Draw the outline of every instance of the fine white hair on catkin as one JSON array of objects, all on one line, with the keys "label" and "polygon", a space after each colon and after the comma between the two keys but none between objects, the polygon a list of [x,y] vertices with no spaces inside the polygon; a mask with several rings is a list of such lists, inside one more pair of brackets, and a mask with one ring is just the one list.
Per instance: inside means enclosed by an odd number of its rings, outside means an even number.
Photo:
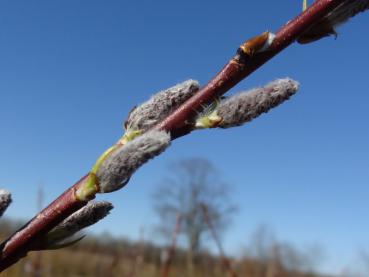
[{"label": "fine white hair on catkin", "polygon": [[335,27],[339,26],[347,21],[351,18],[362,12],[364,12],[369,9],[369,0],[346,0],[341,3],[341,4],[322,19],[317,25],[312,27],[312,29],[315,28],[319,27],[319,25],[330,24],[330,26]]},{"label": "fine white hair on catkin", "polygon": [[224,128],[239,126],[253,119],[275,107],[291,97],[297,91],[299,86],[298,82],[288,78],[283,79],[278,79],[261,88],[256,88],[248,92],[240,93],[225,99],[221,101],[217,109],[217,114],[223,119],[217,127]]},{"label": "fine white hair on catkin", "polygon": [[153,130],[147,132],[133,140],[120,147],[113,152],[103,161],[96,174],[97,179],[99,184],[100,192],[105,193],[117,190],[123,187],[129,180],[131,176],[139,167],[152,158],[162,153],[170,144],[171,139],[169,134],[166,132]]},{"label": "fine white hair on catkin", "polygon": [[12,201],[10,192],[6,191],[8,190],[0,189],[0,217],[1,217],[11,203]]},{"label": "fine white hair on catkin", "polygon": [[76,233],[83,229],[96,223],[108,215],[113,206],[110,202],[106,201],[90,201],[88,204],[68,217],[48,233],[47,239],[50,244],[54,244],[62,241],[72,236]]},{"label": "fine white hair on catkin", "polygon": [[138,106],[131,111],[125,123],[126,128],[137,130],[145,131],[149,129],[169,114],[172,110],[176,108],[185,101],[197,92],[199,88],[199,83],[194,80],[188,80],[183,82],[165,90],[161,91],[154,95],[146,102]]}]

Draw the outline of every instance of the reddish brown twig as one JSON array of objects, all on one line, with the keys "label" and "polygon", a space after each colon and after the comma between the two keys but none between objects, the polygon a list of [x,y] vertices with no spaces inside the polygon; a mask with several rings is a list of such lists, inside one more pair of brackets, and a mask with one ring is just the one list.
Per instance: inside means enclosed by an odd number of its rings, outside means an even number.
[{"label": "reddish brown twig", "polygon": [[[35,277],[41,277],[42,269],[42,252],[40,251],[38,251],[35,256],[31,263],[32,263],[32,276]],[[41,211],[41,210],[43,206],[43,201],[44,195],[42,186],[40,186],[37,195],[37,212]]]},{"label": "reddish brown twig", "polygon": [[218,249],[221,260],[222,265],[229,274],[229,276],[233,277],[237,277],[236,273],[233,269],[231,264],[229,260],[225,255],[224,250],[221,243],[211,219],[209,213],[207,205],[204,203],[200,203],[200,207],[203,213],[205,223],[207,224],[208,228],[210,231],[214,241],[215,242]]},{"label": "reddish brown twig", "polygon": [[177,238],[180,231],[182,217],[181,214],[178,213],[176,218],[176,222],[175,227],[173,231],[172,237],[172,241],[170,247],[167,249],[168,253],[167,251],[168,256],[167,256],[164,264],[162,269],[162,273],[161,276],[164,277],[168,277],[170,272],[171,265],[175,254],[176,248]]},{"label": "reddish brown twig", "polygon": [[[192,129],[191,121],[198,111],[201,111],[203,105],[212,102],[217,97],[223,94],[293,42],[307,30],[336,7],[344,1],[342,0],[318,0],[303,13],[294,19],[290,21],[277,32],[274,40],[268,51],[256,53],[251,56],[247,56],[238,54],[227,63],[222,70],[197,93],[182,105],[155,127],[157,129],[165,130],[171,133],[173,139],[189,133]],[[22,228],[15,233],[0,246],[1,253],[0,262],[0,272],[13,264],[26,255],[39,238],[45,235],[55,226],[74,212],[86,204],[88,199],[82,200],[77,198],[75,192],[86,180],[87,174],[79,181],[60,196]],[[93,193],[90,197],[94,197]]]},{"label": "reddish brown twig", "polygon": [[212,102],[217,97],[221,96],[234,86],[292,43],[311,26],[343,2],[342,0],[318,0],[304,12],[294,19],[290,21],[278,31],[272,44],[267,51],[256,53],[251,57],[246,57],[238,55],[234,56],[213,79],[208,82],[202,89],[166,118],[156,127],[163,130],[170,130],[173,139],[188,133],[192,130],[191,124],[188,124],[189,120],[195,116],[202,106]]},{"label": "reddish brown twig", "polygon": [[75,199],[75,192],[87,177],[87,174],[73,186],[67,190],[47,207],[32,219],[17,232],[1,244],[0,272],[13,264],[26,255],[29,249],[31,249],[33,244],[35,244],[39,238],[41,238],[57,225],[70,215],[88,203],[87,202]]}]

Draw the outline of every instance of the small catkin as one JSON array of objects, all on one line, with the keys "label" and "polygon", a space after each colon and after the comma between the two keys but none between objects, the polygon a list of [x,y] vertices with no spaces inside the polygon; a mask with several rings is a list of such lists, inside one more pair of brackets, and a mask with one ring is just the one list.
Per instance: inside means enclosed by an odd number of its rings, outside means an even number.
[{"label": "small catkin", "polygon": [[166,116],[173,110],[197,92],[199,88],[199,83],[194,80],[187,80],[177,85],[160,92],[154,95],[146,102],[138,106],[131,111],[125,123],[126,128],[134,130],[139,130],[144,132],[157,123]]},{"label": "small catkin", "polygon": [[8,190],[0,189],[0,217],[1,217],[11,203],[12,201],[10,192],[6,191]]},{"label": "small catkin", "polygon": [[76,233],[83,229],[96,223],[108,215],[113,206],[110,202],[106,201],[90,201],[87,205],[83,207],[79,210],[71,215],[49,232],[47,236],[48,241],[50,245],[60,242],[72,236]]},{"label": "small catkin", "polygon": [[169,134],[163,131],[152,130],[147,132],[117,149],[106,158],[97,171],[96,176],[99,184],[100,192],[105,193],[117,190],[123,187],[129,180],[131,176],[139,167],[152,158],[162,153],[170,144],[171,139]]},{"label": "small catkin", "polygon": [[326,24],[330,23],[333,28],[338,26],[346,22],[352,17],[353,17],[362,12],[364,12],[369,9],[369,1],[367,0],[346,0],[322,19],[321,24]]},{"label": "small catkin", "polygon": [[285,79],[279,79],[274,81],[263,87],[254,89],[248,92],[240,93],[221,101],[217,109],[217,115],[221,117],[222,120],[217,127],[224,128],[239,126],[255,118],[282,103],[298,91],[299,84],[295,81],[287,78]]},{"label": "small catkin", "polygon": [[367,11],[369,8],[369,0],[344,0],[334,9],[315,24],[300,36],[297,41],[302,44],[309,43],[330,35],[337,37],[337,27],[347,22],[351,18],[359,14],[359,13]]}]

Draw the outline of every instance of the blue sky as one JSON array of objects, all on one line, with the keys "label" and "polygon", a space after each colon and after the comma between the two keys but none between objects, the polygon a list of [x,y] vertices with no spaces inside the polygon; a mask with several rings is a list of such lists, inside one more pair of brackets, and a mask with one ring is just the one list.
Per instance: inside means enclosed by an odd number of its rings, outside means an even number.
[{"label": "blue sky", "polygon": [[[39,186],[44,186],[46,200],[50,201],[89,170],[97,156],[122,135],[122,123],[131,107],[145,100],[156,91],[190,78],[198,79],[202,85],[219,70],[244,40],[266,30],[274,31],[301,10],[301,1],[231,1],[94,1],[7,1],[0,3],[0,165],[0,186],[13,191],[14,203],[8,212],[9,216],[26,219],[34,215],[36,192]],[[167,152],[139,170],[126,188],[113,194],[97,197],[113,201],[115,208],[111,215],[92,229],[96,232],[107,230],[116,235],[137,239],[142,225],[148,233],[155,218],[152,209],[151,194],[167,171],[167,164],[182,158],[197,156],[205,157],[215,164],[227,182],[231,184],[234,202],[240,207],[224,240],[227,251],[236,254],[247,244],[251,233],[262,223],[270,225],[279,238],[303,247],[318,243],[327,251],[321,268],[336,273],[347,267],[356,267],[358,250],[369,249],[369,223],[368,216],[369,172],[368,81],[369,41],[367,34],[369,14],[362,14],[340,28],[338,39],[328,38],[307,46],[293,45],[233,89],[230,93],[264,84],[276,78],[289,76],[301,82],[301,89],[290,101],[249,124],[237,129],[202,131],[177,140]]]}]

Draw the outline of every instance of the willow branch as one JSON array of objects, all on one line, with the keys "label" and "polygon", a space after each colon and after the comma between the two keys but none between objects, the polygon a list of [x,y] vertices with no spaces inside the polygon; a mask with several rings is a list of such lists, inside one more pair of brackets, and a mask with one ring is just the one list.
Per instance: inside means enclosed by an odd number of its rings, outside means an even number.
[{"label": "willow branch", "polygon": [[[339,5],[345,0],[318,0],[304,12],[280,28],[276,34],[274,39],[267,51],[257,53],[250,57],[243,56],[238,53],[230,60],[216,76],[212,79],[198,92],[159,124],[155,127],[163,130],[167,130],[171,132],[172,138],[176,138],[187,134],[192,131],[192,127],[189,123],[190,119],[196,116],[197,111],[201,110],[201,107],[212,102],[216,98],[224,94],[230,89],[280,52],[295,41],[301,35],[322,18]],[[247,40],[243,45],[247,44]]]},{"label": "willow branch", "polygon": [[[192,122],[197,113],[202,109],[203,105],[210,103],[223,94],[280,52],[292,43],[307,30],[340,4],[345,0],[318,0],[304,12],[297,17],[281,27],[267,51],[259,52],[252,55],[244,55],[240,51],[225,65],[221,71],[192,97],[161,122],[153,128],[170,132],[172,139],[174,139],[189,133],[193,127]],[[80,179],[77,183],[67,190],[25,225],[0,245],[1,254],[0,259],[0,272],[13,264],[26,255],[33,245],[37,244],[37,241],[44,236],[52,229],[70,215],[85,205],[95,196],[96,191],[90,194],[89,198],[83,199],[77,197],[76,193],[79,188],[87,182],[88,174]],[[243,45],[247,45],[248,40]]]}]

